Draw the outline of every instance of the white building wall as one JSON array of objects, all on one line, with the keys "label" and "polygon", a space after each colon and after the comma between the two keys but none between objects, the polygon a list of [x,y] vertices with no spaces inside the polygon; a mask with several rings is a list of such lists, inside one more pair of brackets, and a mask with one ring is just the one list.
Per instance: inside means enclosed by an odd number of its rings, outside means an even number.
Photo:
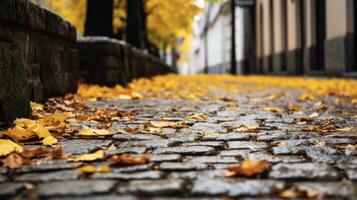
[{"label": "white building wall", "polygon": [[[210,24],[208,29],[207,38],[208,47],[207,52],[207,61],[210,73],[225,73],[229,72],[230,68],[231,52],[231,17],[229,9],[219,9],[224,3],[220,5],[215,5],[212,10],[210,17],[209,15]],[[204,35],[201,31],[201,33],[197,34],[193,41],[195,50],[199,49],[199,52],[192,51],[192,58],[189,73],[198,73],[204,71],[205,63],[205,44]],[[242,73],[243,69],[238,65],[238,63],[244,59],[244,8],[236,7],[236,54],[238,73]],[[203,27],[200,28],[203,30]],[[204,24],[200,24],[201,26]]]}]

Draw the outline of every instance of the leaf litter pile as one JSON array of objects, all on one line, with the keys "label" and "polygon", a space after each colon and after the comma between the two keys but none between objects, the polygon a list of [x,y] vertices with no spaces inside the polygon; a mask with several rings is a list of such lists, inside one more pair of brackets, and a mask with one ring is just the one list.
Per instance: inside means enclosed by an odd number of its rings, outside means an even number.
[{"label": "leaf litter pile", "polygon": [[[70,162],[84,162],[88,164],[76,169],[80,174],[109,173],[112,167],[132,165],[141,165],[150,162],[150,155],[140,155],[122,154],[107,156],[107,152],[113,149],[101,149],[92,153],[75,156],[65,154],[59,142],[75,138],[106,138],[118,134],[138,134],[142,133],[161,134],[163,128],[183,129],[190,126],[182,122],[173,122],[167,119],[147,121],[144,127],[145,131],[135,128],[125,128],[118,133],[112,127],[113,123],[129,122],[135,120],[135,113],[125,111],[118,107],[88,107],[87,102],[118,100],[167,99],[180,99],[190,101],[205,101],[225,103],[234,112],[239,112],[240,99],[236,97],[243,94],[249,98],[245,100],[254,105],[256,109],[269,112],[280,117],[284,115],[298,115],[293,124],[305,126],[299,130],[309,132],[314,131],[327,134],[331,132],[356,132],[356,127],[341,126],[333,115],[325,115],[326,111],[335,109],[342,105],[350,105],[353,109],[357,103],[357,81],[346,79],[317,79],[294,77],[246,76],[210,75],[182,76],[176,75],[168,75],[164,76],[158,76],[151,79],[141,79],[135,80],[127,87],[117,86],[113,88],[95,85],[80,84],[76,94],[69,94],[63,97],[49,99],[45,104],[30,102],[33,113],[31,119],[18,119],[13,122],[11,127],[0,131],[0,164],[5,167],[14,170],[26,165],[35,165],[47,160],[66,160]],[[265,160],[254,160],[247,158],[240,164],[234,165],[228,168],[225,177],[258,177],[270,168],[270,164]],[[263,130],[274,130],[275,127],[266,126],[263,119],[259,125],[243,125],[236,127],[226,127],[228,132],[238,132],[257,133]],[[193,113],[184,119],[197,122],[208,120],[209,116],[204,113]],[[281,192],[281,197],[301,197],[301,193],[292,188]],[[223,134],[218,132],[202,132],[202,136],[215,136]],[[106,160],[105,165],[96,166],[89,163]],[[290,102],[284,106],[280,103],[283,98],[291,98]],[[298,95],[292,98],[287,90],[298,91]],[[87,122],[96,122],[96,128],[85,125]],[[356,149],[356,146],[351,144],[345,147]],[[284,144],[276,142],[275,146],[284,146]],[[232,121],[237,120],[228,118],[223,121]],[[265,95],[256,96],[257,91]],[[351,117],[357,119],[355,112]],[[309,195],[312,195],[313,191],[309,191]],[[324,145],[323,142],[315,145]]]}]

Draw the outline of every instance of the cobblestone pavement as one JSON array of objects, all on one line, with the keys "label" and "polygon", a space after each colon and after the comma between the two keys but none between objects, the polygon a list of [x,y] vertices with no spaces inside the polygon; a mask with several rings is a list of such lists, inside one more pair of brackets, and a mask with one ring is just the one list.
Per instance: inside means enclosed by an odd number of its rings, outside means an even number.
[{"label": "cobblestone pavement", "polygon": [[[283,197],[302,199],[357,199],[357,152],[356,147],[357,135],[356,131],[301,131],[308,125],[295,122],[314,113],[322,104],[310,101],[301,102],[303,112],[272,112],[261,108],[272,106],[283,108],[297,98],[301,93],[296,90],[286,90],[272,89],[243,95],[230,96],[226,101],[210,101],[200,102],[185,100],[151,99],[145,100],[122,100],[89,102],[90,107],[106,107],[115,109],[118,105],[124,111],[136,113],[135,120],[114,123],[113,128],[118,133],[113,136],[93,139],[74,137],[64,138],[60,140],[66,154],[77,155],[93,152],[99,149],[106,149],[106,157],[117,154],[128,153],[141,155],[147,153],[150,157],[150,163],[142,165],[113,167],[111,172],[85,175],[79,173],[74,170],[85,164],[66,161],[50,161],[30,166],[25,166],[11,173],[4,168],[0,168],[0,194],[3,198],[20,197],[24,199],[96,199],[100,200],[113,199],[232,199],[236,198],[249,199],[279,199]],[[357,126],[357,106],[352,104],[334,105],[334,98],[326,97],[323,101],[326,107],[311,125],[324,123],[332,120],[335,126],[341,128]],[[270,164],[269,170],[259,175],[248,178],[224,177],[227,167],[239,163],[247,157],[257,160],[267,160]],[[147,121],[183,122],[189,126],[182,128],[163,128],[162,133],[154,134],[146,129]],[[282,98],[272,101],[253,101],[254,98],[260,98],[272,93],[285,92]],[[259,131],[253,132],[233,131],[229,128],[242,126],[259,126]],[[204,120],[190,120],[185,117],[201,112],[209,117]],[[123,134],[125,128],[142,130],[140,134]],[[99,165],[104,164],[104,159],[90,164]],[[290,191],[299,191],[297,196],[287,194]],[[85,125],[96,127],[97,123],[89,122]]]}]

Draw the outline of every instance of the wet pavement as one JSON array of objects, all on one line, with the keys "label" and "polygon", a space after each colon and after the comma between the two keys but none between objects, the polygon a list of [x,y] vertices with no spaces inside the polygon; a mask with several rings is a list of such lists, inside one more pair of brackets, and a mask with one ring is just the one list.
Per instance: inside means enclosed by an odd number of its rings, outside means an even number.
[{"label": "wet pavement", "polygon": [[[65,153],[72,155],[80,155],[102,149],[106,150],[106,158],[90,163],[94,165],[101,165],[105,163],[105,159],[113,155],[128,153],[135,155],[147,154],[150,158],[150,162],[142,165],[112,167],[112,171],[108,173],[99,173],[84,175],[74,170],[87,163],[81,162],[72,162],[64,160],[44,161],[37,165],[25,166],[12,172],[0,167],[0,193],[1,199],[17,197],[25,199],[96,199],[100,200],[119,199],[127,200],[144,199],[250,199],[254,200],[287,198],[296,199],[357,199],[357,133],[354,129],[357,125],[357,106],[352,104],[335,105],[335,99],[326,97],[318,101],[300,101],[301,111],[288,112],[287,106],[296,101],[301,91],[284,89],[284,97],[274,100],[262,101],[255,99],[264,97],[269,91],[229,96],[225,101],[206,101],[202,102],[185,100],[151,99],[135,100],[119,100],[88,102],[91,108],[104,107],[124,110],[135,114],[135,120],[122,121],[111,123],[112,129],[116,134],[110,137],[86,138],[75,136],[59,139]],[[248,177],[225,177],[226,170],[229,166],[241,163],[246,158],[269,161],[270,166],[268,170],[256,176]],[[176,123],[186,126],[170,126],[157,129],[149,129],[147,124],[153,121]],[[326,130],[312,129],[307,131],[306,128],[333,122],[334,128]],[[187,117],[198,113],[203,114],[206,119],[191,119]],[[101,123],[93,122],[85,122],[89,127],[96,128]],[[243,126],[256,127],[255,131],[236,129]],[[138,129],[139,134],[126,134],[127,129]],[[272,106],[282,108],[282,112],[264,108]],[[310,117],[314,120],[305,120]],[[322,104],[325,109],[321,109]]]}]

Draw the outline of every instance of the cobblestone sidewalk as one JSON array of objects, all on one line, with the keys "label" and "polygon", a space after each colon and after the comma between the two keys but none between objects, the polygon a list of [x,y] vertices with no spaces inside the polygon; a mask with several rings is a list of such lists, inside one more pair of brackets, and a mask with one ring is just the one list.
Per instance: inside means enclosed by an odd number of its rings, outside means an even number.
[{"label": "cobblestone sidewalk", "polygon": [[[27,199],[85,199],[89,200],[124,199],[228,199],[232,198],[253,199],[278,199],[285,197],[304,199],[357,199],[357,152],[356,148],[357,135],[356,131],[302,131],[308,124],[296,122],[312,115],[319,105],[311,101],[301,102],[303,112],[274,112],[261,108],[273,106],[283,108],[295,100],[301,91],[272,89],[244,95],[231,96],[225,101],[213,101],[199,102],[184,100],[166,100],[162,99],[142,100],[124,100],[87,102],[90,107],[102,107],[115,108],[119,105],[122,110],[136,113],[135,120],[115,123],[113,127],[118,133],[111,137],[88,139],[75,137],[59,139],[65,152],[72,155],[78,155],[103,149],[107,151],[106,157],[123,153],[140,154],[149,154],[150,160],[149,164],[131,166],[113,167],[110,173],[98,173],[86,176],[74,170],[85,164],[65,161],[53,161],[43,162],[38,165],[26,166],[11,172],[4,168],[0,168],[0,191],[1,199],[16,197]],[[334,105],[334,99],[327,97],[322,102],[327,108],[317,116],[312,116],[319,119],[310,124],[332,122],[337,128],[357,127],[357,106],[352,104]],[[239,163],[247,157],[257,160],[267,160],[270,164],[269,169],[262,174],[250,178],[224,177],[227,167]],[[184,122],[189,127],[177,129],[168,127],[162,129],[162,133],[156,134],[147,131],[145,125],[149,121]],[[272,93],[285,92],[284,96],[274,101],[258,101],[253,98],[261,98]],[[233,131],[229,128],[243,126],[258,126],[259,130],[255,132]],[[201,112],[209,118],[203,120],[190,120],[186,117]],[[141,134],[123,134],[123,130],[128,128],[141,130]],[[97,124],[88,121],[87,126],[95,127]],[[99,166],[104,160],[90,163]]]}]

